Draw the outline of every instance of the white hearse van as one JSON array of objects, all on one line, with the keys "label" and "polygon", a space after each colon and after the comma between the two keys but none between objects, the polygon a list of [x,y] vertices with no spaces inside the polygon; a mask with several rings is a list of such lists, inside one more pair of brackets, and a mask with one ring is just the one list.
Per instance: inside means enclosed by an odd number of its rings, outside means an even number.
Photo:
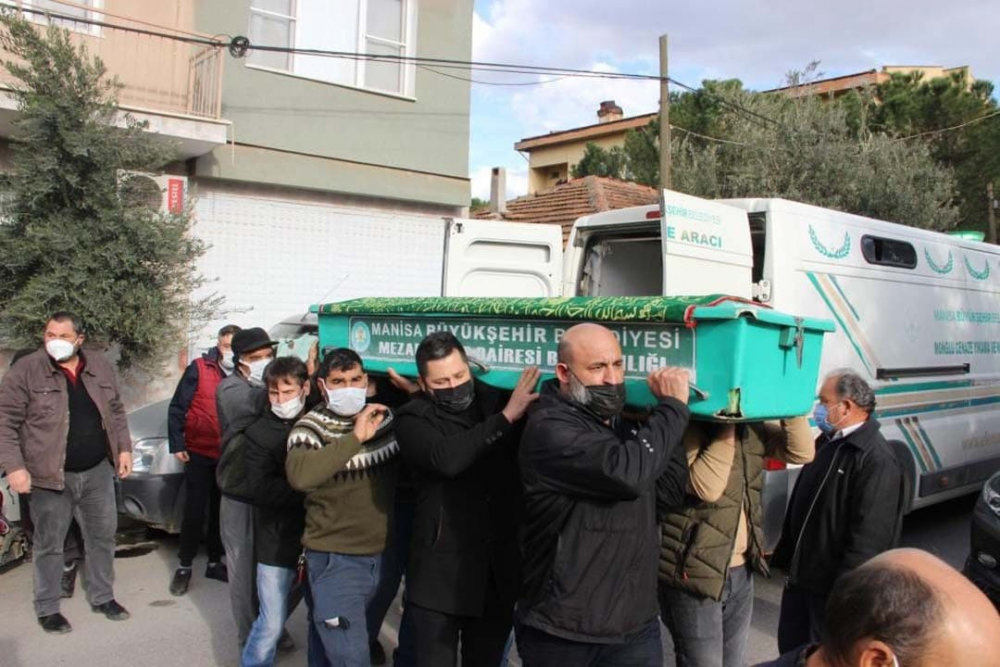
[{"label": "white hearse van", "polygon": [[[530,296],[583,295],[691,295],[721,293],[746,297],[793,314],[835,320],[838,329],[824,342],[823,372],[846,367],[860,372],[875,388],[882,431],[904,463],[910,510],[978,490],[1000,462],[1000,247],[779,199],[705,200],[667,191],[662,206],[637,207],[588,216],[576,221],[564,254],[559,226],[452,220],[446,243],[443,292],[448,295]],[[779,463],[771,461],[765,495],[766,530],[771,546],[778,533],[791,478]]]}]

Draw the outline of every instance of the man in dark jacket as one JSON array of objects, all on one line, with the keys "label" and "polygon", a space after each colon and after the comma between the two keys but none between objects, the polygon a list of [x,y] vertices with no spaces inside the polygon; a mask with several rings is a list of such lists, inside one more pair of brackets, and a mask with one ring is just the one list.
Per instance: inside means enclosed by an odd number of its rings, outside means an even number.
[{"label": "man in dark jacket", "polygon": [[874,392],[863,378],[849,371],[839,371],[826,378],[821,388],[814,420],[823,433],[817,442],[815,460],[801,471],[787,509],[781,537],[773,555],[772,564],[788,573],[782,598],[778,632],[779,650],[784,653],[819,638],[825,603],[836,578],[897,544],[901,526],[904,488],[900,466],[892,450],[879,431],[879,424],[872,416],[876,405]]},{"label": "man in dark jacket", "polygon": [[[222,451],[236,434],[243,432],[263,414],[268,404],[267,391],[263,383],[264,370],[274,357],[276,341],[272,341],[264,329],[255,327],[241,330],[234,335],[232,341],[235,368],[234,373],[221,382],[216,391],[217,411],[222,437]],[[253,559],[252,499],[236,497],[223,493],[220,503],[220,532],[227,559],[230,596],[239,647],[242,651],[256,614],[254,599],[255,577]]]},{"label": "man in dark jacket", "polygon": [[544,384],[540,404],[531,413],[521,443],[520,464],[525,493],[526,518],[523,531],[524,587],[518,606],[518,651],[525,667],[631,665],[638,667],[660,667],[662,663],[657,596],[657,502],[664,507],[682,503],[687,482],[687,465],[681,440],[688,421],[688,372],[682,369],[663,368],[648,376],[650,390],[660,401],[643,425],[631,423],[621,417],[625,399],[623,359],[620,344],[609,329],[590,323],[574,326],[563,335],[559,345],[556,379]]},{"label": "man in dark jacket", "polygon": [[[169,449],[184,465],[185,500],[180,536],[179,565],[172,578],[169,591],[177,597],[187,592],[192,574],[191,565],[204,536],[208,560],[205,577],[227,582],[226,566],[220,561],[224,553],[219,530],[219,514],[220,496],[215,473],[220,452],[221,436],[217,412],[216,393],[219,383],[233,371],[231,340],[240,327],[228,325],[219,330],[216,346],[188,365],[173,395],[168,412],[168,429]],[[206,513],[208,517],[207,533],[205,523]]]},{"label": "man in dark jacket", "polygon": [[115,538],[117,523],[114,477],[126,478],[132,471],[131,439],[114,371],[109,361],[95,350],[80,350],[85,338],[80,319],[67,311],[52,314],[44,329],[44,347],[20,360],[3,378],[0,388],[0,467],[6,472],[11,491],[30,495],[31,512],[35,527],[33,551],[35,612],[43,631],[57,633],[71,632],[71,626],[60,612],[60,603],[64,540],[72,518],[78,518],[86,549],[85,574],[87,599],[93,610],[112,620],[126,620],[130,615],[115,599],[113,594]]},{"label": "man in dark jacket", "polygon": [[504,393],[474,382],[462,344],[450,332],[436,332],[426,337],[415,352],[422,394],[399,411],[396,433],[404,460],[410,466],[417,502],[408,566],[404,622],[412,623],[417,667],[452,667],[458,664],[459,643],[464,667],[498,667],[510,632],[520,576],[517,532],[520,519],[521,496],[516,464],[517,424],[537,395],[533,392],[539,376],[537,368],[526,369],[509,399]]},{"label": "man in dark jacket", "polygon": [[[246,455],[247,487],[253,489],[254,550],[256,561],[256,581],[259,604],[259,614],[251,629],[242,654],[241,667],[273,666],[275,653],[289,610],[289,599],[297,578],[297,568],[305,522],[304,494],[292,489],[286,478],[287,438],[295,422],[305,410],[305,400],[311,388],[305,363],[297,357],[288,356],[276,359],[268,366],[263,378],[268,391],[270,409],[245,431],[247,443]],[[316,632],[310,623],[310,634]]]}]

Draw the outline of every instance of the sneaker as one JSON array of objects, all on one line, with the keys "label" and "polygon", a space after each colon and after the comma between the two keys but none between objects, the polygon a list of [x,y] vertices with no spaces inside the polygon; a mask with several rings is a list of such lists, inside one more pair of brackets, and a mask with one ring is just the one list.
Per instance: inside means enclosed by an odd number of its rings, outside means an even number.
[{"label": "sneaker", "polygon": [[75,591],[75,585],[79,563],[75,561],[68,566],[64,565],[61,580],[61,598],[72,598]]},{"label": "sneaker", "polygon": [[224,583],[228,583],[228,573],[226,565],[220,562],[216,562],[214,563],[208,563],[206,568],[205,577],[209,579],[213,579]]},{"label": "sneaker", "polygon": [[387,658],[385,651],[380,642],[376,639],[369,644],[370,661],[371,665],[376,666],[385,665]]},{"label": "sneaker", "polygon": [[294,641],[290,634],[284,628],[277,644],[277,650],[282,653],[289,653],[295,650],[296,646]]},{"label": "sneaker", "polygon": [[129,612],[116,601],[113,599],[105,603],[98,605],[92,605],[92,611],[95,613],[103,613],[109,620],[120,621],[128,619],[130,616]]},{"label": "sneaker", "polygon": [[54,614],[38,617],[38,621],[43,630],[48,633],[61,634],[69,633],[72,629],[66,618],[59,612]]},{"label": "sneaker", "polygon": [[190,567],[179,567],[174,574],[169,589],[171,594],[175,596],[183,596],[187,592],[192,575],[192,571]]}]

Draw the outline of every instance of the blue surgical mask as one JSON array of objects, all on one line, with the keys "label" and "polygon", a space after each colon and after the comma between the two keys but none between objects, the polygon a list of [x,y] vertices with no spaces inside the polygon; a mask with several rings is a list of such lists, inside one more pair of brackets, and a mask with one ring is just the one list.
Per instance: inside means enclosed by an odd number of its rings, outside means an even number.
[{"label": "blue surgical mask", "polygon": [[818,403],[814,409],[813,415],[813,419],[817,427],[824,433],[828,434],[834,432],[834,426],[828,422],[829,411],[827,407],[821,403]]}]

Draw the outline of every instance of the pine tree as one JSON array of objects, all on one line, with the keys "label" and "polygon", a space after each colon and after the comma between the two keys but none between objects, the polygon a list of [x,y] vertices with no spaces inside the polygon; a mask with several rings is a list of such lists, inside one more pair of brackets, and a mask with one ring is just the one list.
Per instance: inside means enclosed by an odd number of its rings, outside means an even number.
[{"label": "pine tree", "polygon": [[108,76],[104,64],[73,44],[67,30],[51,27],[45,31],[7,10],[0,17],[0,40],[4,66],[17,81],[14,93],[19,112],[11,139],[13,169],[3,177],[4,192],[0,236],[0,343],[10,348],[36,343],[47,316],[58,309],[76,312],[86,323],[90,340],[119,349],[119,367],[146,366],[179,345],[186,330],[205,320],[216,300],[192,301],[192,293],[203,283],[194,266],[206,246],[190,234],[192,221],[190,202],[179,214],[159,213],[148,206],[134,179],[122,178],[127,171],[157,171],[172,160],[174,147],[148,133],[145,125],[116,106],[121,84]]}]

